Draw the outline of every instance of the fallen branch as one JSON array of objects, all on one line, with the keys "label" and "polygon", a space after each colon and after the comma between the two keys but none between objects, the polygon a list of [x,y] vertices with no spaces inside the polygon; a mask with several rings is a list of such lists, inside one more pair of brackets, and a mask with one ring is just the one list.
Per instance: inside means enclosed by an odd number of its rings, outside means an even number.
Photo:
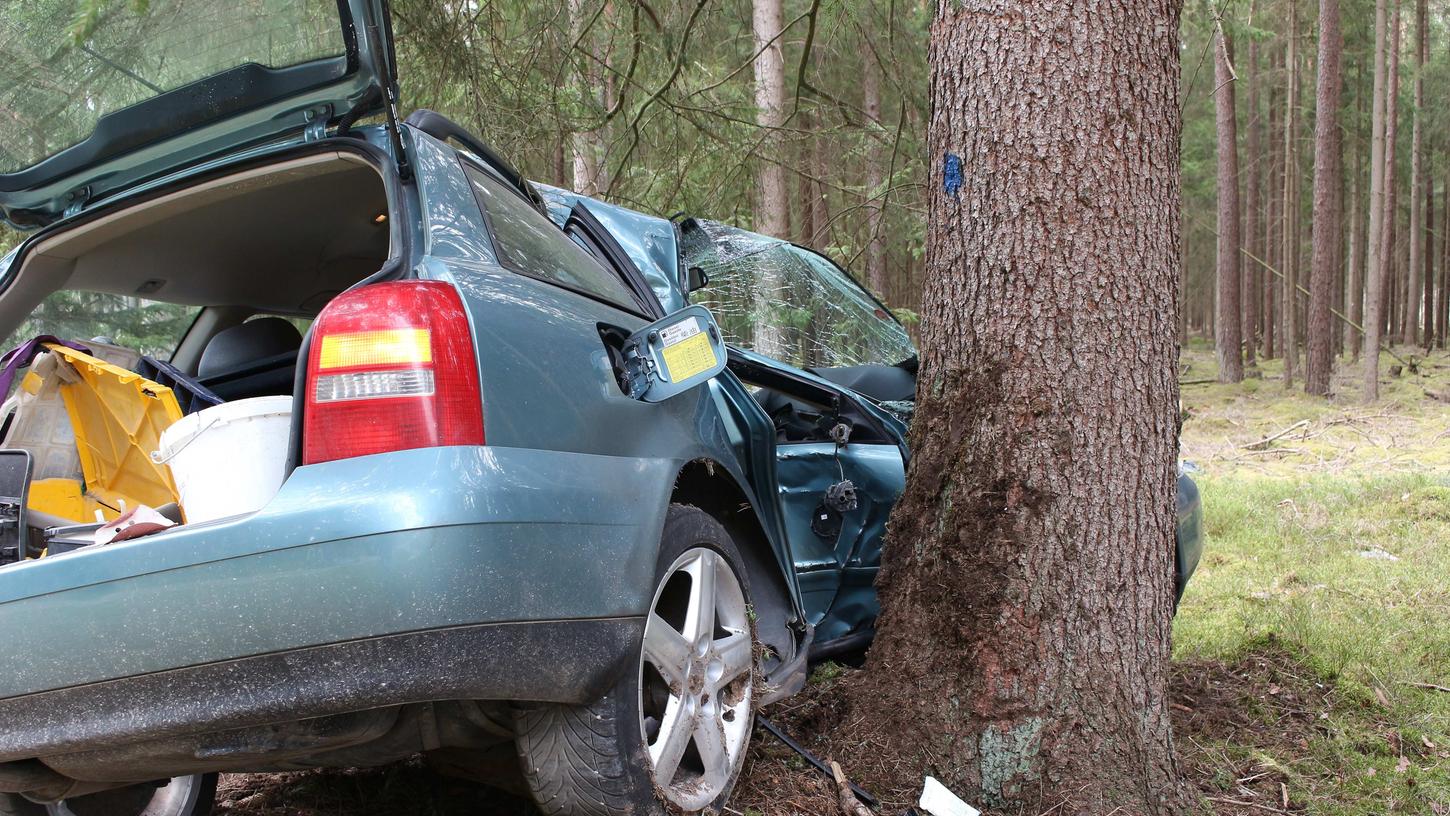
[{"label": "fallen branch", "polygon": [[1450,687],[1435,684],[1418,682],[1404,681],[1405,685],[1412,687],[1441,692],[1450,693]]},{"label": "fallen branch", "polygon": [[1219,382],[1216,378],[1207,378],[1205,379],[1201,379],[1182,381],[1178,382],[1180,386],[1194,385],[1211,384]]},{"label": "fallen branch", "polygon": [[1236,459],[1242,458],[1244,456],[1302,454],[1306,453],[1306,449],[1296,448],[1287,448],[1269,449],[1261,449],[1249,450]]},{"label": "fallen branch", "polygon": [[855,795],[850,784],[838,762],[831,760],[830,765],[832,775],[838,790],[838,802],[842,812],[846,816],[874,816],[873,812],[862,803]]},{"label": "fallen branch", "polygon": [[1243,446],[1247,450],[1264,450],[1268,448],[1271,443],[1292,433],[1297,430],[1307,428],[1309,424],[1309,420],[1303,419],[1278,432],[1253,443]]}]

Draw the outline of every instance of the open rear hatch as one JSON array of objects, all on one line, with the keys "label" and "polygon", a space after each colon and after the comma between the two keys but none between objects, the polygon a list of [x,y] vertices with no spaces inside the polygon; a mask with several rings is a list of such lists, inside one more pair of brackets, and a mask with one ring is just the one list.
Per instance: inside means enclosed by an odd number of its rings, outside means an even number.
[{"label": "open rear hatch", "polygon": [[300,0],[296,2],[235,2],[231,0],[158,0],[91,4],[95,12],[72,20],[75,4],[66,0],[0,4],[0,149],[0,217],[21,230],[45,226],[118,192],[240,150],[322,129],[335,120],[350,121],[391,108],[395,84],[386,0]]}]

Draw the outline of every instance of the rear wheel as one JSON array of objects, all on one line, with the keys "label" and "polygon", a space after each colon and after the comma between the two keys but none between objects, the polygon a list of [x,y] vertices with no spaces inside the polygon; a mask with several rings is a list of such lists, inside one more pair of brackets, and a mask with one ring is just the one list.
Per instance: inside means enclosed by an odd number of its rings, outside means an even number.
[{"label": "rear wheel", "polygon": [[211,813],[215,798],[217,779],[215,773],[174,778],[160,785],[152,784],[137,785],[64,800],[51,804],[35,804],[15,794],[0,794],[0,816],[206,816]]},{"label": "rear wheel", "polygon": [[723,526],[696,507],[671,506],[661,542],[654,596],[638,660],[603,698],[588,706],[547,705],[520,711],[516,719],[519,751],[530,790],[547,816],[617,816],[621,814],[720,813],[738,777],[752,731],[755,666],[748,588],[740,557]]}]

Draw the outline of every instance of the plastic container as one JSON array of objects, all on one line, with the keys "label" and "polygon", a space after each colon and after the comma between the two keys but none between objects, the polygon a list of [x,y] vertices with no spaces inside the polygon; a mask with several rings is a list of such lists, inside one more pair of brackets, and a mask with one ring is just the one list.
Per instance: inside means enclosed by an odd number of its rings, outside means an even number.
[{"label": "plastic container", "polygon": [[283,480],[287,455],[293,399],[289,396],[270,396],[229,402],[193,413],[175,422],[161,435],[159,450],[151,455],[155,462],[169,464],[186,522],[195,523],[247,513],[260,509],[276,494]]}]

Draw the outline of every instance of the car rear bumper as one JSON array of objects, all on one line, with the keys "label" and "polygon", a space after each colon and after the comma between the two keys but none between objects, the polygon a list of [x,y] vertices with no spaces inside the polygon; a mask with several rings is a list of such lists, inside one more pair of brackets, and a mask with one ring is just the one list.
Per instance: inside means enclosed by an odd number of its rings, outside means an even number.
[{"label": "car rear bumper", "polygon": [[0,759],[37,755],[30,742],[56,728],[106,741],[181,725],[320,715],[313,702],[327,699],[348,710],[429,699],[585,700],[638,641],[638,620],[647,610],[661,525],[676,462],[503,448],[457,447],[406,451],[298,468],[268,505],[258,513],[8,567],[0,577]]},{"label": "car rear bumper", "polygon": [[364,639],[202,665],[0,700],[0,762],[83,750],[90,751],[150,740],[300,720],[411,703],[450,700],[528,700],[580,703],[598,698],[629,664],[643,634],[643,618],[602,619],[474,625]]}]

